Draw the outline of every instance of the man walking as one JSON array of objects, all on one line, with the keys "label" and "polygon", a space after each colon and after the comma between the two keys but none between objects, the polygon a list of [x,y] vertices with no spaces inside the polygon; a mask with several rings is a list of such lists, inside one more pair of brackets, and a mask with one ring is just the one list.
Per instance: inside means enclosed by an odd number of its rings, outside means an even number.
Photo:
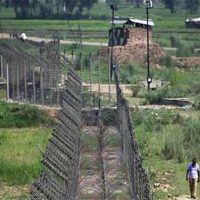
[{"label": "man walking", "polygon": [[198,163],[197,165],[197,160],[198,159],[194,158],[192,159],[192,163],[189,164],[187,169],[186,176],[186,181],[190,180],[189,181],[189,186],[190,190],[191,198],[196,199],[197,183],[199,183],[200,177],[200,169]]}]

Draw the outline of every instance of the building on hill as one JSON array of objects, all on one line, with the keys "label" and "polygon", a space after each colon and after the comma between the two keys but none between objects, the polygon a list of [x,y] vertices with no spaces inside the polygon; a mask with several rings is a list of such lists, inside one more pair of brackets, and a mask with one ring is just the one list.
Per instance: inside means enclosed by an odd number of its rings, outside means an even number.
[{"label": "building on hill", "polygon": [[186,27],[189,28],[200,28],[200,17],[198,18],[190,19],[186,19],[185,22]]},{"label": "building on hill", "polygon": [[[109,36],[108,49],[110,50],[111,47],[113,47],[113,56],[117,63],[121,64],[130,63],[146,63],[147,45],[147,22],[146,20],[142,20],[130,18],[124,19],[116,18],[115,17],[113,21],[115,29],[114,27],[113,32],[112,34],[112,30],[113,29],[109,30]],[[164,57],[166,54],[164,50],[157,44],[152,41],[152,27],[154,26],[154,22],[150,19],[148,23],[149,27],[149,33],[150,55],[150,59],[151,63],[155,64],[159,63],[161,57]],[[106,48],[104,51],[107,52]]]}]

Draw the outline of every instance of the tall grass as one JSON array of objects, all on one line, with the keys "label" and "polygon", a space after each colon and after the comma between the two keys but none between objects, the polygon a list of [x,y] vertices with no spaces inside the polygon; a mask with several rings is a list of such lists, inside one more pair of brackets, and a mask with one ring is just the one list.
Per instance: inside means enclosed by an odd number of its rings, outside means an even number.
[{"label": "tall grass", "polygon": [[1,101],[0,102],[0,128],[13,127],[18,127],[18,128],[22,127],[26,127],[42,125],[49,125],[53,124],[54,121],[51,119],[45,111],[40,111],[38,108],[28,105],[11,104]]},{"label": "tall grass", "polygon": [[0,99],[2,99],[6,98],[6,90],[4,89],[0,89]]},{"label": "tall grass", "polygon": [[9,184],[19,185],[30,184],[34,180],[41,170],[42,167],[40,162],[42,154],[41,150],[43,151],[47,143],[48,139],[50,135],[50,130],[46,128],[37,128],[15,129],[0,129],[0,181]]},{"label": "tall grass", "polygon": [[199,117],[185,117],[174,111],[162,110],[154,111],[149,110],[137,112],[133,114],[133,121],[136,128],[135,130],[136,136],[138,140],[141,151],[144,156],[157,156],[162,157],[167,160],[173,159],[180,163],[190,160],[194,156],[200,159],[198,152],[199,147],[200,149],[200,128]]}]

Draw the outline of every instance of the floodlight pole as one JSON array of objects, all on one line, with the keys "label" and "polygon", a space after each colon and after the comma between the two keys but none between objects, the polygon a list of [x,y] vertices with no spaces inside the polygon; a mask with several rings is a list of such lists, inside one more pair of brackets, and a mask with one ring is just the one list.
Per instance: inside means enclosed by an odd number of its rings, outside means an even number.
[{"label": "floodlight pole", "polygon": [[148,92],[150,89],[150,85],[151,81],[150,76],[150,61],[149,57],[150,59],[149,54],[149,9],[150,8],[146,7],[146,11],[147,23],[147,78]]},{"label": "floodlight pole", "polygon": [[144,0],[145,7],[146,9],[146,13],[147,27],[146,26],[147,30],[147,82],[148,92],[150,89],[150,85],[152,81],[152,79],[150,75],[150,62],[149,47],[149,10],[152,6],[152,1],[150,0]]},{"label": "floodlight pole", "polygon": [[111,45],[110,60],[110,78],[112,78],[113,74],[114,64],[113,57],[113,53],[114,39],[114,14],[116,9],[117,11],[117,5],[112,5],[114,4],[110,5],[110,7],[112,11],[112,19],[111,32],[112,30],[111,37]]}]

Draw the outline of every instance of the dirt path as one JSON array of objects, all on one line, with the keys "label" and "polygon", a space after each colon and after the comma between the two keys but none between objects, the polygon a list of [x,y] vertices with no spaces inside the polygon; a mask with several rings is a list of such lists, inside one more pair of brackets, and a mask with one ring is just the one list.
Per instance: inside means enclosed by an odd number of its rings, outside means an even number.
[{"label": "dirt path", "polygon": [[[121,164],[121,150],[116,128],[112,127],[107,128],[103,133],[103,149],[100,155],[99,138],[99,132],[98,127],[93,127],[85,127],[82,134],[82,140],[81,163],[79,185],[80,185],[79,194],[79,199],[84,200],[98,200],[102,199],[103,192],[105,192],[107,197],[110,199],[128,200],[128,185],[126,177],[126,173],[122,169]],[[106,190],[107,191],[103,191],[103,186],[106,186]],[[101,164],[103,164],[103,168],[100,168]]]},{"label": "dirt path", "polygon": [[[183,196],[177,197],[176,196],[175,200],[191,200],[190,196],[186,195],[181,195]],[[199,199],[198,197],[197,200]]]}]

